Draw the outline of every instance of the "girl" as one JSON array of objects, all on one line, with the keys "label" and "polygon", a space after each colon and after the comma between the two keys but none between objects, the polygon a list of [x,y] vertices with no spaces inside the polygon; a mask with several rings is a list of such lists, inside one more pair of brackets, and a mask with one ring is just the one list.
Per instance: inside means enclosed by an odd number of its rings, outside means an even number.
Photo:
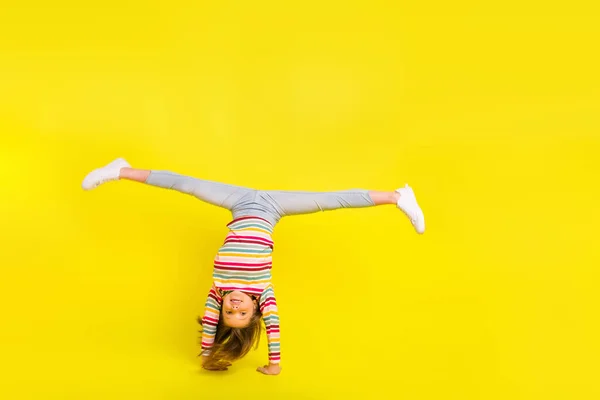
[{"label": "girl", "polygon": [[166,171],[134,169],[125,159],[119,158],[101,168],[91,171],[84,179],[82,184],[83,190],[90,190],[109,181],[125,179],[192,195],[203,201],[230,210],[234,219],[227,225],[229,231],[214,260],[213,280],[205,305],[204,316],[198,321],[202,326],[202,355],[203,367],[210,370],[226,370],[231,363],[247,354],[253,345],[258,345],[261,331],[261,319],[265,324],[268,346],[268,365],[256,369],[264,374],[275,375],[280,374],[280,342],[278,310],[271,278],[273,242],[272,237],[274,227],[282,217],[343,208],[355,208],[394,204],[407,215],[417,233],[421,234],[425,231],[424,215],[416,200],[413,190],[408,185],[393,192],[370,191],[362,189],[331,192],[264,191],[203,180]]}]

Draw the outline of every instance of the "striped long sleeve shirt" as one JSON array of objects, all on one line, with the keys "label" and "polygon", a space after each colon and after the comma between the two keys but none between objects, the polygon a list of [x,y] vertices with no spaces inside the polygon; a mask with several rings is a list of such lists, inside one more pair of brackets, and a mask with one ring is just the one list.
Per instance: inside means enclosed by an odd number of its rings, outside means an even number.
[{"label": "striped long sleeve shirt", "polygon": [[280,342],[279,319],[277,305],[271,278],[273,243],[272,237],[273,227],[268,221],[258,217],[243,217],[232,220],[227,226],[229,230],[224,242],[214,259],[213,284],[209,292],[205,305],[204,315],[202,319],[202,348],[203,352],[209,351],[213,344],[221,311],[223,292],[232,290],[236,290],[258,297],[258,304],[265,326],[268,344],[269,362],[277,365],[280,361]]}]

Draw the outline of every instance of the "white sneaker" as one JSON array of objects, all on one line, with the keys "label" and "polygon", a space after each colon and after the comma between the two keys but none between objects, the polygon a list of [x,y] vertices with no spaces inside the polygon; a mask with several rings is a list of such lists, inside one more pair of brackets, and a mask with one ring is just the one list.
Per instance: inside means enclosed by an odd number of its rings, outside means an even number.
[{"label": "white sneaker", "polygon": [[425,224],[424,215],[416,199],[413,189],[406,184],[404,188],[397,189],[396,192],[400,194],[400,197],[397,203],[397,207],[407,215],[411,222],[417,233],[423,234],[425,230]]},{"label": "white sneaker", "polygon": [[82,188],[85,190],[90,190],[95,188],[104,183],[110,181],[119,180],[120,170],[125,167],[130,168],[130,164],[122,158],[118,158],[105,166],[94,170],[89,173],[84,179],[82,183]]}]

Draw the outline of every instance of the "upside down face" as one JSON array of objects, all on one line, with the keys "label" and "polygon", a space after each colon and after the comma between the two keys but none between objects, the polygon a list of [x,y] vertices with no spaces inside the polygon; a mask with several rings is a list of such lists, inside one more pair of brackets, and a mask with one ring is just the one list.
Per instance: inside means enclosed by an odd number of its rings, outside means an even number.
[{"label": "upside down face", "polygon": [[224,296],[222,302],[222,320],[225,325],[234,328],[242,328],[247,326],[250,322],[253,315],[256,311],[257,305],[255,300],[248,295],[240,291],[235,290]]}]

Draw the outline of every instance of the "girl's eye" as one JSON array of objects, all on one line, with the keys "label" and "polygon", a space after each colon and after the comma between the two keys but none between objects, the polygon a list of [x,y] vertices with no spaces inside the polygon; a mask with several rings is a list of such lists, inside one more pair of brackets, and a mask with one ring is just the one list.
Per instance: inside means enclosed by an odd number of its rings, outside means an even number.
[{"label": "girl's eye", "polygon": [[242,312],[241,314],[242,316],[246,315],[246,312]]}]

